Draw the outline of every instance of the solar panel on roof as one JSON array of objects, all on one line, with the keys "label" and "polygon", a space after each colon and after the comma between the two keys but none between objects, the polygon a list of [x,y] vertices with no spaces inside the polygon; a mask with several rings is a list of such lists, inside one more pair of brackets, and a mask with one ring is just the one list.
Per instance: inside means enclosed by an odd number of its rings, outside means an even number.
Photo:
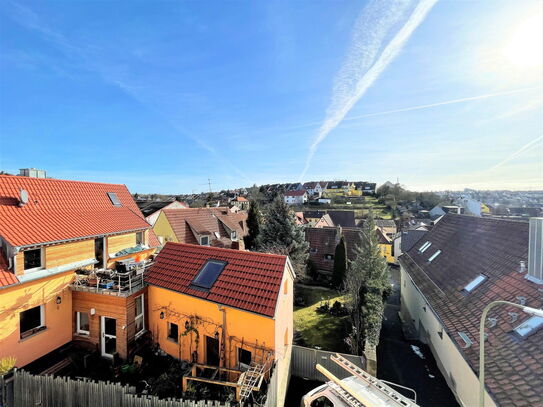
[{"label": "solar panel on roof", "polygon": [[199,288],[210,289],[213,285],[223,270],[227,263],[223,261],[213,260],[208,260],[190,284]]},{"label": "solar panel on roof", "polygon": [[110,192],[106,193],[114,206],[121,206],[121,203],[116,193]]}]

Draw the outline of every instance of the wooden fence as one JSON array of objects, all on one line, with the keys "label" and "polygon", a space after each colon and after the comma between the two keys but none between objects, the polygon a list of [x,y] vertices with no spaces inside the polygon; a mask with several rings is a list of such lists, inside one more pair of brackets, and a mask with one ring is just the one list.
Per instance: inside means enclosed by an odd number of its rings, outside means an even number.
[{"label": "wooden fence", "polygon": [[81,407],[229,407],[237,406],[236,403],[203,400],[199,401],[174,399],[162,399],[152,396],[141,396],[135,395],[135,388],[114,383],[106,382],[97,382],[89,380],[74,380],[66,377],[38,376],[22,371],[14,371],[13,380],[8,382],[0,378],[0,396],[4,394],[13,396],[6,398],[2,406],[2,396],[0,400],[0,407],[68,407],[76,406]]},{"label": "wooden fence", "polygon": [[[294,345],[292,350],[291,369],[292,376],[301,377],[307,379],[325,382],[329,380],[323,375],[315,369],[316,363],[320,364],[337,377],[342,379],[352,375],[342,368],[330,359],[330,355],[334,355],[338,352],[331,352],[298,346]],[[340,354],[344,357],[359,367],[365,369],[365,360],[363,356],[347,354]]]}]

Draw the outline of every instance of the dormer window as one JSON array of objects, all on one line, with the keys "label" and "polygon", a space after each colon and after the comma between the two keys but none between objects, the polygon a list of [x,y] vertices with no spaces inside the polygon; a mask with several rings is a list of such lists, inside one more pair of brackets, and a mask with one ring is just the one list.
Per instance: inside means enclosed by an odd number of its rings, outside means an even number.
[{"label": "dormer window", "polygon": [[200,244],[205,246],[209,246],[209,237],[207,236],[201,236],[200,239]]},{"label": "dormer window", "polygon": [[28,272],[29,271],[34,271],[39,270],[43,268],[43,252],[42,248],[35,249],[29,250],[24,251],[24,270]]},{"label": "dormer window", "polygon": [[232,231],[231,234],[231,240],[235,241],[236,239],[237,241],[237,233],[236,231]]}]

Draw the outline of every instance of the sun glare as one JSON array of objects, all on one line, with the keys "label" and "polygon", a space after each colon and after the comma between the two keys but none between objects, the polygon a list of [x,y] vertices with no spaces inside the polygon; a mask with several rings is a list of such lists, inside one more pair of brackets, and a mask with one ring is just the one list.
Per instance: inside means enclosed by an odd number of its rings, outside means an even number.
[{"label": "sun glare", "polygon": [[540,13],[525,19],[514,28],[503,50],[503,54],[509,62],[519,68],[537,68],[543,66],[543,19]]}]

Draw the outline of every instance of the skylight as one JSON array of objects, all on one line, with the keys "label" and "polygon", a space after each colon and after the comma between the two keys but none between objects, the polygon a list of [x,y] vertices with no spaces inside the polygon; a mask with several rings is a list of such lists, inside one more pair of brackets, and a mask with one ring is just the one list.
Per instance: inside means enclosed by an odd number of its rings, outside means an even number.
[{"label": "skylight", "polygon": [[532,316],[514,329],[514,332],[522,338],[524,338],[535,332],[540,328],[543,327],[543,317],[536,316]]},{"label": "skylight", "polygon": [[428,241],[426,242],[419,248],[419,252],[421,253],[425,253],[423,252],[425,251],[430,247],[432,243]]},{"label": "skylight", "polygon": [[441,250],[437,250],[428,260],[428,262],[432,262],[441,252]]},{"label": "skylight", "polygon": [[223,270],[227,263],[223,261],[215,260],[208,260],[199,272],[190,285],[202,289],[209,290],[213,285]]},{"label": "skylight", "polygon": [[478,276],[467,285],[462,289],[469,293],[479,286],[482,282],[483,282],[488,278],[484,275],[482,274]]},{"label": "skylight", "polygon": [[110,192],[106,193],[114,206],[121,206],[121,203],[116,193]]}]

